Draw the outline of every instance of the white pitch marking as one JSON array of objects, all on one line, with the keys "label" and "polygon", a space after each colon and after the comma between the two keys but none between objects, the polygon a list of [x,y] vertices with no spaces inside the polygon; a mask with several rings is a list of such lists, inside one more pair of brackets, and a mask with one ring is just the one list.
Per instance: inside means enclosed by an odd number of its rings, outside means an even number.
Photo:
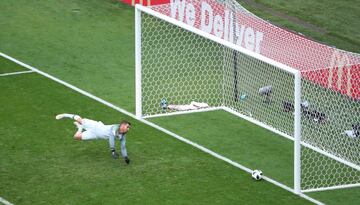
[{"label": "white pitch marking", "polygon": [[[90,98],[118,111],[143,123],[148,125],[169,135],[177,139],[197,148],[204,152],[209,154],[236,167],[251,174],[252,170],[219,154],[208,149],[198,144],[176,134],[147,120],[138,118],[132,113],[125,110],[90,93],[74,86],[66,82],[48,74],[36,68],[30,66],[26,64],[7,55],[0,52],[0,56],[2,56],[18,64],[23,66],[57,82]],[[319,205],[323,205],[323,203],[304,194],[300,193],[301,194],[296,194],[293,189],[287,186],[268,177],[264,176],[264,180],[265,180],[288,191],[293,193],[307,200]]]},{"label": "white pitch marking", "polygon": [[28,71],[21,71],[17,72],[7,73],[0,74],[0,77],[14,75],[24,74],[28,73],[32,73],[35,71],[30,70]]},{"label": "white pitch marking", "polygon": [[15,205],[13,204],[1,197],[0,198],[0,203],[4,204],[5,205]]}]

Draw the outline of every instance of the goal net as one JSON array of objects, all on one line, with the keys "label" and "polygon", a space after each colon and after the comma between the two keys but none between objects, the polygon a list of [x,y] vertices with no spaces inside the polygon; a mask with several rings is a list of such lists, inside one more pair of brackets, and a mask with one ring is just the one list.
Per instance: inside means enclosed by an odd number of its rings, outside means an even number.
[{"label": "goal net", "polygon": [[[360,185],[360,114],[359,95],[360,57],[356,54],[349,53],[324,46],[269,24],[250,13],[234,1],[205,0],[201,1],[182,0],[173,0],[171,4],[148,8],[136,6],[136,115],[140,118],[222,109],[259,125],[289,139],[294,141],[294,190],[304,192],[358,186]],[[329,57],[330,63],[322,62]]]}]

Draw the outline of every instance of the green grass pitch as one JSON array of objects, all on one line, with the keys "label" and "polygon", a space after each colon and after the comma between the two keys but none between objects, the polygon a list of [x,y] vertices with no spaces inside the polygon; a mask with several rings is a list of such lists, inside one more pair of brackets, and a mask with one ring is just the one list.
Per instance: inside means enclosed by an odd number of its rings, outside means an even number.
[{"label": "green grass pitch", "polygon": [[[139,123],[105,106],[35,73],[4,77],[0,78],[0,87],[2,94],[0,98],[1,105],[0,154],[0,178],[1,182],[0,193],[7,199],[16,204],[145,204],[189,204],[195,202],[199,204],[228,204],[249,203],[256,204],[279,203],[304,204],[308,202],[280,188],[263,181],[254,182],[249,175],[192,147],[173,139],[154,129]],[[54,119],[55,113],[75,112],[87,117],[110,123],[117,122],[121,119],[127,119],[133,122],[133,127],[128,136],[128,149],[132,162],[130,166],[126,166],[122,160],[112,160],[108,148],[107,141],[95,141],[81,142],[71,139],[75,129],[70,120],[58,121]]]},{"label": "green grass pitch", "polygon": [[[150,16],[142,14],[142,70],[143,114],[159,114],[163,112],[159,104],[159,99],[165,96],[169,104],[187,104],[192,101],[206,102],[213,106],[220,106],[225,105],[234,109],[245,115],[255,118],[292,136],[293,134],[294,118],[292,112],[283,112],[283,100],[293,102],[294,84],[294,76],[264,63],[254,62],[252,58],[237,52],[237,82],[239,93],[247,93],[248,97],[244,100],[234,100],[233,51],[213,42],[207,41],[202,37],[186,31]],[[236,121],[235,126],[230,128],[230,124],[236,117],[228,118],[215,112],[210,114],[198,115],[202,117],[192,117],[191,124],[195,125],[204,124],[205,133],[195,133],[190,129],[191,134],[201,136],[199,144],[217,144],[217,153],[231,153],[229,157],[253,169],[260,168],[269,176],[291,187],[293,186],[293,167],[292,142],[288,142],[287,146],[283,147],[281,142],[273,141],[269,134],[251,132],[247,134],[242,131],[228,133],[227,129],[234,130],[242,123]],[[303,116],[302,123],[302,140],[307,143],[324,146],[326,151],[340,153],[345,157],[353,157],[358,154],[347,150],[349,144],[360,145],[358,141],[341,135],[344,129],[343,124],[351,126],[351,122],[357,122],[359,117],[350,113],[360,111],[359,103],[348,98],[314,84],[309,81],[302,80],[302,99],[310,102],[310,109],[316,108],[325,113],[327,117],[326,123],[317,123]],[[303,148],[302,156],[308,155],[312,157],[302,157],[302,188],[306,189],[320,187],[324,185],[335,186],[341,183],[357,183],[360,179],[360,173],[345,166],[333,160],[326,160],[317,153],[308,149]],[[175,133],[180,132],[175,128],[189,127],[179,125],[179,119],[189,120],[188,115],[183,118],[161,118],[154,121],[161,122],[164,127],[176,129]],[[264,103],[264,97],[258,95],[258,89],[265,85],[272,85],[271,103]],[[257,143],[262,146],[252,148],[257,156],[246,147]],[[209,124],[211,116],[215,116],[219,123]],[[328,146],[329,142],[343,144],[339,146]],[[269,143],[266,147],[261,143],[260,139]],[[209,128],[215,126],[219,131],[215,132]],[[348,176],[342,178],[342,182],[337,181],[341,175]],[[166,45],[160,50],[157,45]],[[271,158],[268,153],[274,153]],[[283,156],[289,157],[284,161]],[[188,132],[184,136],[192,135]],[[337,109],[334,113],[334,104]],[[157,38],[153,36],[160,36],[163,38]],[[210,50],[212,55],[207,55]],[[261,152],[262,147],[266,152]],[[286,149],[287,153],[281,152]],[[272,150],[274,146],[277,150]],[[275,162],[280,159],[279,163]]]},{"label": "green grass pitch", "polygon": [[[0,77],[0,196],[15,204],[196,204],[306,204],[310,202],[264,181],[254,182],[248,174],[113,110],[35,73]],[[119,3],[115,0],[53,0],[49,1],[5,0],[0,2],[0,51],[27,63],[130,111],[134,112],[134,8]],[[292,182],[292,143],[254,125],[221,111],[163,118],[151,120],[166,128],[251,168],[263,167],[263,171],[290,186]],[[264,4],[311,22],[327,29],[328,33],[319,34],[285,20],[254,10],[261,17],[272,20],[338,47],[358,52],[360,47],[355,29],[359,22],[354,19],[360,8],[342,1],[320,2],[306,1],[300,6],[294,6],[295,0],[283,2],[279,0]],[[134,125],[129,135],[127,146],[133,164],[126,166],[122,161],[111,158],[106,141],[80,142],[71,139],[75,129],[70,121],[55,121],[54,115],[63,112],[72,112],[113,124],[121,119],[129,119]],[[328,204],[359,204],[360,188],[310,193],[309,196]],[[0,57],[0,74],[27,70]],[[239,132],[244,133],[243,138],[230,139]],[[341,17],[333,18],[332,7],[336,3],[336,15]],[[320,14],[314,10],[320,7],[327,11]],[[261,137],[270,137],[270,141],[264,142]],[[248,146],[241,144],[242,140],[247,140]],[[249,139],[257,134],[259,138]],[[341,24],[343,20],[351,23]],[[223,119],[218,122],[219,115]]]}]

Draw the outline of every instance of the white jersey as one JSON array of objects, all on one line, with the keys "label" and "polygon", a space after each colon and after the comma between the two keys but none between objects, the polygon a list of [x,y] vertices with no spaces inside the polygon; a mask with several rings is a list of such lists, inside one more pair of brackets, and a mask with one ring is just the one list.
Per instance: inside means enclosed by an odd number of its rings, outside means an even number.
[{"label": "white jersey", "polygon": [[117,137],[121,138],[122,136],[123,135],[118,133],[118,129],[119,125],[113,124],[115,125],[105,125],[100,121],[96,121],[88,119],[83,119],[82,122],[82,127],[87,131],[91,131],[93,135],[94,133],[96,136],[90,138],[99,139],[107,139],[110,137]]},{"label": "white jersey", "polygon": [[110,150],[111,149],[115,149],[115,140],[117,137],[120,141],[122,154],[124,158],[127,155],[125,144],[126,142],[125,134],[123,134],[119,133],[119,124],[109,125],[105,125],[100,121],[96,121],[88,119],[83,119],[82,121],[82,125],[85,130],[87,130],[82,133],[82,140],[104,139],[110,140],[109,141]]}]

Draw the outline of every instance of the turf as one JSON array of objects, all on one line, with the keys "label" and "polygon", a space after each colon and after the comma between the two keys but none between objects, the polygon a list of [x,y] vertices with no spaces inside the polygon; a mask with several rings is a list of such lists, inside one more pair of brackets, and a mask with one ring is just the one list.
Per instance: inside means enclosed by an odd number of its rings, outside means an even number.
[{"label": "turf", "polygon": [[[254,182],[249,175],[190,146],[184,144],[164,134],[119,113],[92,100],[34,73],[30,74],[0,78],[0,88],[2,92],[0,99],[2,105],[0,109],[2,126],[0,128],[0,157],[0,179],[1,183],[0,190],[1,196],[15,204],[143,204],[187,204],[194,203],[203,204],[304,204],[308,202],[280,188],[265,182]],[[75,129],[70,120],[56,121],[54,117],[56,113],[66,112],[79,112],[81,115],[108,123],[113,123],[125,118],[133,122],[133,127],[128,136],[128,151],[132,162],[130,166],[126,166],[122,160],[113,160],[110,156],[106,141],[92,141],[84,142],[74,141],[71,137]]]},{"label": "turf", "polygon": [[[1,178],[0,195],[16,204],[93,204],[126,203],[131,204],[145,202],[162,204],[174,202],[180,204],[196,203],[223,204],[293,204],[294,196],[274,186],[252,183],[246,174],[212,158],[204,155],[193,149],[143,125],[137,124],[132,131],[134,135],[143,137],[129,139],[128,145],[136,169],[129,168],[111,160],[107,152],[105,142],[78,143],[71,140],[73,129],[70,122],[54,122],[53,115],[57,112],[76,112],[108,122],[118,121],[122,115],[69,91],[61,86],[43,80],[34,74],[0,78],[1,96],[1,118],[1,168]],[[134,15],[133,8],[122,4],[114,0],[58,0],[48,1],[6,0],[0,2],[0,50],[14,57],[63,79],[130,111],[134,111]],[[305,5],[311,10],[311,5],[323,12],[314,15],[302,11],[300,17],[308,21],[320,15],[314,24],[321,26],[330,23],[332,35],[313,34],[287,20],[257,11],[259,15],[268,15],[270,20],[284,22],[283,25],[306,34],[344,49],[359,52],[359,42],[353,29],[359,28],[358,21],[353,20],[359,12],[358,1],[351,8],[343,1],[319,2],[306,1]],[[358,189],[329,191],[310,195],[330,204],[357,204]],[[276,9],[281,3],[286,5],[282,10],[294,15],[299,7],[279,1],[273,1],[265,4]],[[190,129],[196,118],[190,116],[187,120],[190,125],[178,128],[196,134],[196,129]],[[6,61],[1,59],[0,72],[11,72],[21,68],[8,68]],[[57,136],[48,133],[60,130]],[[132,191],[123,193],[123,186]],[[184,174],[180,178],[173,172]],[[122,180],[122,175],[132,180]],[[242,187],[243,180],[249,182]],[[121,194],[117,195],[117,189],[121,189]],[[154,150],[151,146],[160,147]]]},{"label": "turf", "polygon": [[0,57],[0,65],[3,65],[0,68],[0,74],[12,73],[13,72],[23,71],[27,70],[27,69],[19,65],[15,64],[8,60],[4,58]]},{"label": "turf", "polygon": [[[358,0],[353,1],[349,0],[338,1],[334,0],[327,1],[323,0],[318,1],[308,0],[299,1],[295,0],[274,0],[270,1],[264,0],[236,0],[239,2],[246,8],[258,16],[271,22],[277,25],[303,34],[315,40],[341,49],[359,53],[360,51],[360,35],[358,31],[360,27],[360,22],[355,19],[359,19],[360,1]],[[303,24],[293,21],[291,17],[295,17],[304,22]],[[306,26],[306,22],[317,28],[313,29]],[[271,11],[266,9],[271,7]]]},{"label": "turf", "polygon": [[74,0],[31,1],[23,0],[16,1],[6,0],[0,2],[1,13],[0,18],[1,25],[0,40],[0,50],[7,54],[67,81],[105,99],[115,103],[130,111],[134,111],[134,13],[133,8],[114,0],[92,0],[88,1]]},{"label": "turf", "polygon": [[[268,176],[291,187],[293,186],[293,145],[292,141],[288,140],[269,131],[261,128],[251,123],[224,111],[215,111],[211,112],[197,113],[190,116],[182,115],[150,119],[155,123],[191,140],[204,146],[251,169],[260,169]],[[182,129],[190,126],[197,128],[195,129]]]},{"label": "turf", "polygon": [[[264,174],[290,187],[293,187],[293,142],[271,132],[223,111],[208,112],[173,116],[154,118],[151,121],[172,131],[212,150],[251,169],[261,169]],[[357,198],[360,188],[312,193],[309,195],[327,204],[358,204]],[[344,166],[334,161],[329,161],[327,165],[330,171],[334,164],[337,169],[333,171],[339,174]],[[312,163],[314,169],[318,169],[319,172],[323,171],[323,165],[319,167]],[[326,172],[327,180],[331,179],[335,173]],[[310,151],[312,155],[320,155],[313,151]],[[188,127],[194,127],[194,129],[183,129]],[[359,177],[358,174],[353,177]]]},{"label": "turf", "polygon": [[[142,51],[142,92],[143,104],[142,111],[145,115],[152,114],[159,114],[164,112],[159,104],[162,97],[166,98],[169,104],[187,104],[192,101],[205,102],[213,106],[220,106],[224,105],[288,134],[293,137],[294,115],[290,112],[284,112],[283,101],[293,102],[294,77],[285,72],[263,63],[254,62],[252,58],[237,52],[237,59],[235,63],[233,52],[213,42],[209,42],[190,32],[185,31],[143,14],[142,21],[143,46]],[[286,146],[281,143],[271,140],[271,132],[258,132],[259,128],[254,127],[250,129],[243,121],[235,121],[236,117],[214,113],[159,119],[161,125],[185,136],[198,136],[205,146],[225,154],[252,169],[260,168],[271,177],[292,187],[293,146],[290,141]],[[302,83],[302,99],[307,100],[310,104],[309,110],[315,109],[326,114],[328,120],[324,123],[317,123],[303,114],[302,125],[302,140],[311,145],[319,147],[328,152],[348,159],[354,163],[358,163],[356,146],[360,146],[359,141],[346,137],[340,133],[350,128],[352,123],[359,121],[358,116],[350,114],[360,110],[359,103],[339,94],[314,84],[304,79]],[[358,183],[360,179],[360,173],[332,160],[325,159],[315,152],[304,149],[302,156],[302,189],[318,188],[324,186],[334,186],[344,183]],[[258,95],[258,90],[265,85],[271,85],[273,90],[269,104],[264,102],[264,96]],[[211,124],[212,116],[222,120],[220,127],[231,131],[216,130],[210,129],[217,124]],[[248,97],[244,100],[234,99],[234,81],[236,81],[237,89],[236,94],[246,93]],[[236,133],[243,133],[245,126],[248,130],[247,136],[239,137]],[[220,141],[211,135],[220,136],[222,145],[215,145]],[[234,64],[238,72],[234,80]],[[158,49],[157,45],[167,45],[162,49]],[[251,165],[259,160],[258,167]],[[216,55],[206,55],[207,50]],[[202,131],[191,127],[202,127]],[[260,159],[254,155],[266,156]],[[198,138],[189,137],[197,142]],[[159,39],[152,36],[163,36]],[[287,149],[287,154],[281,153]],[[280,157],[286,155],[286,160]],[[353,152],[349,147],[354,148]]]}]

